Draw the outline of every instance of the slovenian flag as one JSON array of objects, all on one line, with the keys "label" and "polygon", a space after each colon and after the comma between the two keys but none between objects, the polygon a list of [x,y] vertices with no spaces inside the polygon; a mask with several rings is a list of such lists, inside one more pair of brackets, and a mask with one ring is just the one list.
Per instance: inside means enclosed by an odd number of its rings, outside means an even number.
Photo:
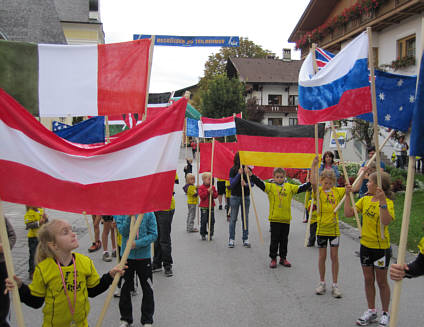
[{"label": "slovenian flag", "polygon": [[[310,168],[315,155],[315,147],[314,126],[304,126],[300,125],[290,126],[269,126],[254,122],[236,118],[236,129],[241,163],[247,165],[270,167],[295,168]],[[324,124],[319,124],[318,129],[318,151],[322,154],[323,140],[325,129]]]},{"label": "slovenian flag", "polygon": [[123,43],[92,45],[61,45],[39,44],[5,41],[0,41],[0,88],[2,88],[35,116],[45,117],[84,116],[101,116],[126,113],[144,112],[148,77],[148,69],[150,40],[138,40]]},{"label": "slovenian flag", "polygon": [[181,141],[187,99],[182,99],[170,107],[155,119],[149,120],[125,132],[112,143],[97,147],[80,147],[61,138],[45,128],[24,108],[0,88],[0,138],[2,142],[0,149],[0,198],[5,201],[54,209],[69,212],[111,215],[135,214],[168,209],[170,205],[178,160],[179,148]]},{"label": "slovenian flag", "polygon": [[[228,136],[236,134],[235,122],[234,121],[234,116],[227,117],[218,119],[202,117],[201,118],[203,133],[203,137],[207,138],[220,137]],[[236,117],[240,118],[242,114],[237,114]]]},{"label": "slovenian flag", "polygon": [[365,31],[352,41],[344,48],[320,70],[315,75],[313,67],[312,56],[313,55],[309,54],[302,65],[299,75],[299,88],[298,86],[299,97],[298,116],[299,124],[313,124],[326,121],[348,118],[372,111],[369,77],[368,62],[368,37]]}]

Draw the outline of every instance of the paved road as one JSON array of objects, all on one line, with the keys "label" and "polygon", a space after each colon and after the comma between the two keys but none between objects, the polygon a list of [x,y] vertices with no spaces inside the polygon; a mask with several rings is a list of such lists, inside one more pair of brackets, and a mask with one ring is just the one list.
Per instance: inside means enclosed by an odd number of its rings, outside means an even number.
[{"label": "paved road", "polygon": [[[348,228],[342,228],[339,283],[344,296],[341,300],[332,298],[330,292],[322,296],[314,295],[318,280],[317,260],[318,248],[303,248],[305,226],[302,222],[302,205],[294,202],[292,208],[293,219],[290,232],[288,260],[293,264],[292,269],[281,266],[273,270],[268,268],[269,227],[266,219],[268,206],[265,194],[257,189],[253,191],[265,244],[260,244],[252,207],[249,221],[252,248],[246,249],[241,244],[241,227],[238,221],[236,233],[236,247],[232,249],[227,248],[228,234],[228,225],[224,211],[216,211],[215,239],[211,242],[201,241],[198,234],[188,234],[185,230],[187,207],[181,184],[175,186],[176,208],[172,231],[174,266],[174,276],[168,279],[161,273],[154,273],[155,311],[155,326],[168,327],[214,326],[218,327],[285,326],[341,327],[354,325],[357,318],[366,308],[363,286],[363,278],[358,258],[352,254],[359,247],[355,232]],[[400,326],[422,326],[422,316],[424,293],[424,279],[405,281],[401,301]],[[4,203],[4,211],[11,218],[18,235],[18,241],[13,253],[17,274],[26,277],[28,251],[23,221],[24,206]],[[77,251],[86,254],[90,242],[83,217],[79,215],[47,210],[50,217],[68,219],[78,232],[80,246]],[[113,299],[103,326],[119,326],[118,299]],[[42,319],[42,312],[23,306],[27,326],[40,326]],[[94,326],[103,304],[106,293],[91,300],[90,326]],[[106,272],[112,265],[101,260],[101,251],[89,255],[94,261],[99,274]],[[140,295],[133,298],[136,326],[140,326]],[[331,265],[327,261],[327,284],[331,285]],[[183,159],[179,163],[179,177],[183,177]]]}]

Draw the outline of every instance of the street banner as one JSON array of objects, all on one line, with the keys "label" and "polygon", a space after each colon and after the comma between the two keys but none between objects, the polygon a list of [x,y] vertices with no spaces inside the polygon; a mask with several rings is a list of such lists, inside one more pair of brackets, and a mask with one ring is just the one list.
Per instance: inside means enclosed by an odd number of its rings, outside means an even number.
[{"label": "street banner", "polygon": [[[160,46],[170,46],[193,47],[239,47],[239,36],[182,36],[160,35],[156,35],[155,45]],[[150,39],[152,35],[138,34],[133,34],[133,40],[146,39]]]}]

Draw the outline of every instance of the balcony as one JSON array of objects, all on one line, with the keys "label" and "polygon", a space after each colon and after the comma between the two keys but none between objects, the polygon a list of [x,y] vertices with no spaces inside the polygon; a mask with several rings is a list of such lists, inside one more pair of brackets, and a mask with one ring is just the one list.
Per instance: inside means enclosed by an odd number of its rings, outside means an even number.
[{"label": "balcony", "polygon": [[275,105],[254,105],[254,108],[257,110],[261,110],[265,112],[266,113],[297,113],[297,106],[293,106]]}]

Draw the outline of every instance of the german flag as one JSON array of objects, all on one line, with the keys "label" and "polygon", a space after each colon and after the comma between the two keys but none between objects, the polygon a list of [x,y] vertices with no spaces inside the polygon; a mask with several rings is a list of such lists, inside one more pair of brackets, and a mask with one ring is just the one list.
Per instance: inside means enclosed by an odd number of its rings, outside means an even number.
[{"label": "german flag", "polygon": [[[315,146],[314,125],[280,126],[269,126],[258,123],[236,118],[236,131],[239,148],[240,159],[242,164],[249,165],[269,167],[298,168],[310,168],[315,154]],[[318,131],[318,151],[322,154],[323,140],[325,129],[324,124],[319,124]]]}]

